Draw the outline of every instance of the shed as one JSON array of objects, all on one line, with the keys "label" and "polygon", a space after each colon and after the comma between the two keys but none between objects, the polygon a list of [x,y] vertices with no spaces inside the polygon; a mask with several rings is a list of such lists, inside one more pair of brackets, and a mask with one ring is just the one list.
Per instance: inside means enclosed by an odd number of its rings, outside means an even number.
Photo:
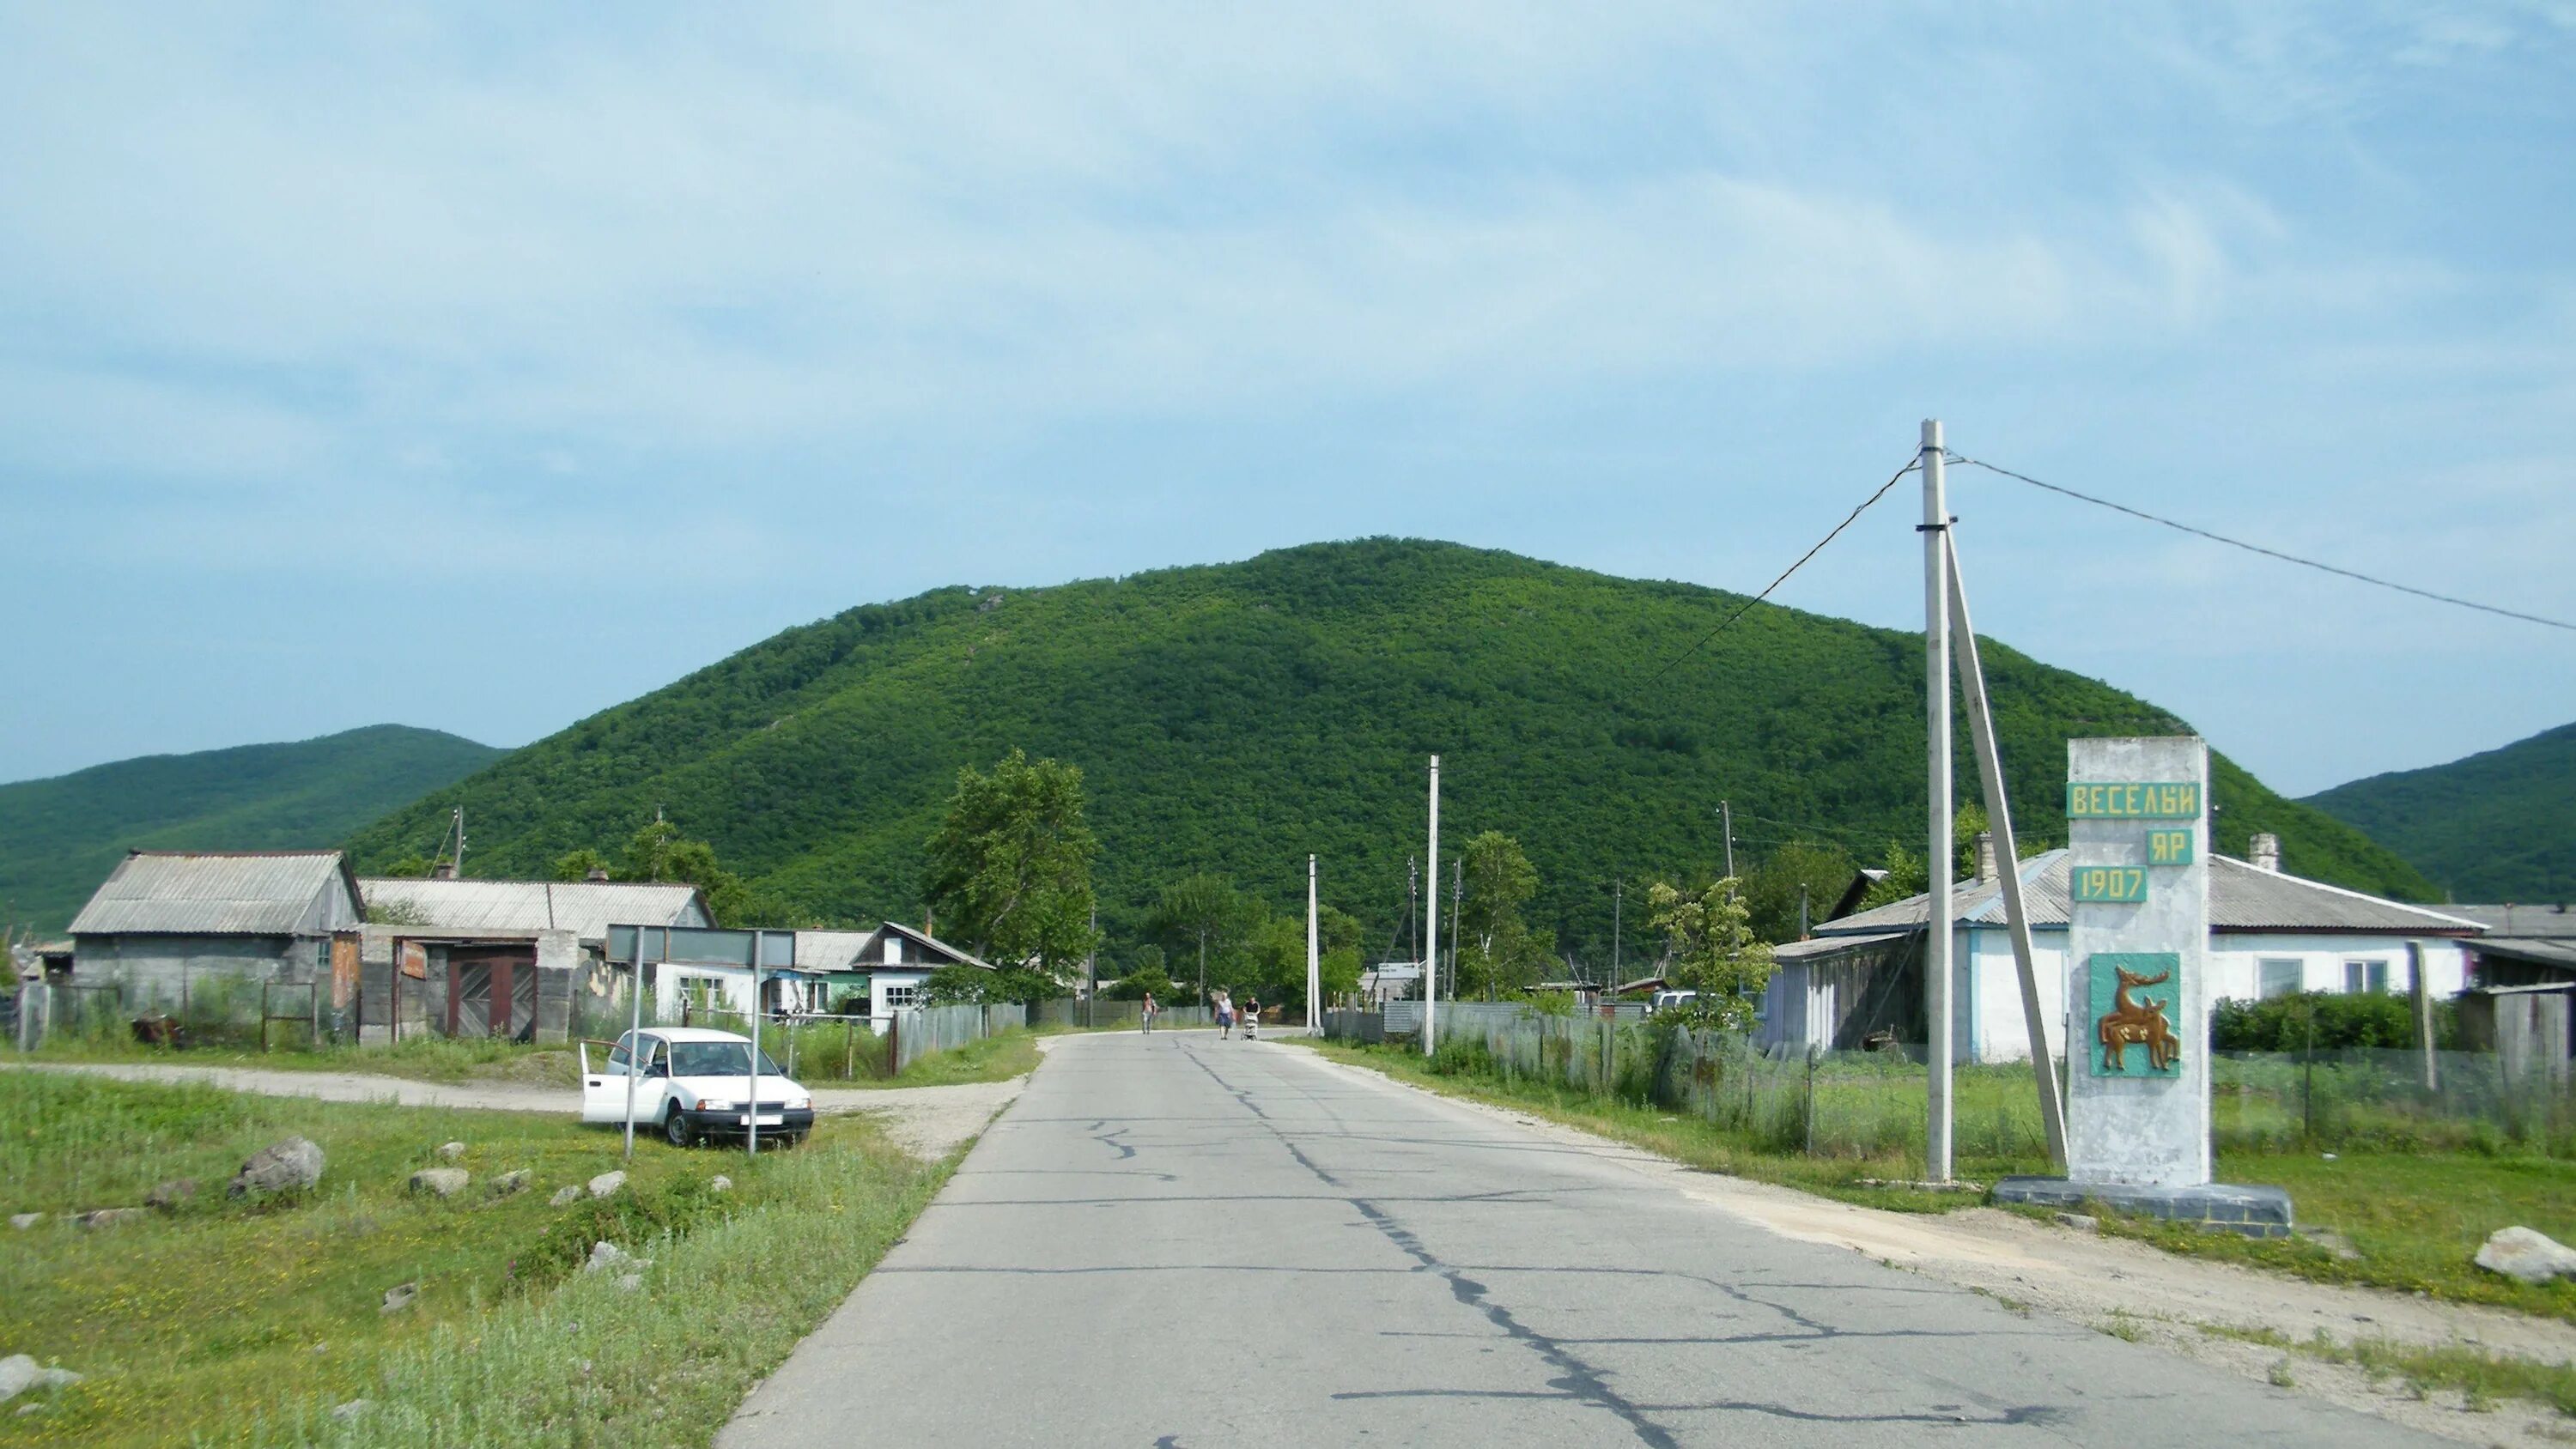
[{"label": "shed", "polygon": [[57,991],[109,993],[120,1012],[171,1011],[197,1019],[248,1016],[261,985],[302,986],[314,992],[313,1014],[337,1028],[357,1001],[360,904],[358,885],[339,851],[222,852],[137,850],[122,860],[71,923],[72,969]]},{"label": "shed", "polygon": [[453,1036],[565,1041],[585,1006],[606,1009],[620,996],[622,977],[605,970],[605,944],[611,922],[706,928],[713,919],[700,890],[686,883],[584,880],[575,882],[369,877],[358,881],[367,917],[362,948],[368,1033],[389,1025],[393,1033],[426,1029]]}]

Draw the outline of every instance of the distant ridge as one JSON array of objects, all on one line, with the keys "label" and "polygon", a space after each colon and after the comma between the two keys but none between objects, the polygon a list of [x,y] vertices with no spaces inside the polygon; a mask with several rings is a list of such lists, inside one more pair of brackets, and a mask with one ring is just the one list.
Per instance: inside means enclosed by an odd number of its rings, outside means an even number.
[{"label": "distant ridge", "polygon": [[332,847],[355,828],[490,763],[504,752],[440,731],[388,724],[365,727],[300,742],[249,745],[188,754],[148,756],[105,764],[57,777],[0,785],[0,917],[45,931],[60,931],[128,848],[245,850]]},{"label": "distant ridge", "polygon": [[2442,765],[2369,777],[2307,797],[2306,803],[2357,826],[2408,860],[2455,900],[2474,903],[2565,903],[2576,897],[2576,723]]},{"label": "distant ridge", "polygon": [[[1636,883],[1656,871],[1704,877],[1722,855],[1714,812],[1728,798],[1748,855],[1801,832],[1839,840],[1868,856],[1921,832],[1922,648],[1918,637],[1766,604],[1659,680],[1655,672],[1744,601],[1742,596],[1678,583],[1634,581],[1447,543],[1374,539],[1282,549],[1249,560],[1023,590],[946,588],[799,626],[529,746],[355,834],[362,869],[429,848],[450,805],[467,805],[475,874],[538,871],[574,847],[614,848],[657,809],[810,921],[918,920],[921,850],[962,764],[988,764],[1014,745],[1082,767],[1102,850],[1103,922],[1122,951],[1159,885],[1191,870],[1221,871],[1284,907],[1302,900],[1306,852],[1322,855],[1325,897],[1362,918],[1381,950],[1405,911],[1407,858],[1421,849],[1424,756],[1444,755],[1446,848],[1485,828],[1516,834],[1544,878],[1531,918],[1583,951],[1609,956],[1614,874]],[[2151,704],[1993,644],[1988,656],[2018,813],[2037,837],[2059,832],[2067,733],[2162,733],[2188,728]],[[2237,852],[2253,829],[2282,834],[2293,870],[2361,889],[2421,899],[2429,883],[2353,828],[2279,796],[2223,760],[2216,779],[2219,844]],[[1654,950],[1634,909],[1624,922],[1631,954]],[[1975,780],[1961,730],[1961,779]]]}]

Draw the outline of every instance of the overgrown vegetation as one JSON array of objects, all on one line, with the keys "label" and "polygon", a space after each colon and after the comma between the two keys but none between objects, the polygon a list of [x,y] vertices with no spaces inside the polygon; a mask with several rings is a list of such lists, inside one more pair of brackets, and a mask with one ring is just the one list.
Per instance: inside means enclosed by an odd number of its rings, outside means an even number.
[{"label": "overgrown vegetation", "polygon": [[[136,1203],[158,1181],[193,1176],[199,1193],[182,1209],[95,1231],[51,1221],[13,1234],[0,1260],[0,1352],[26,1351],[89,1376],[8,1423],[11,1443],[87,1446],[288,1442],[570,1444],[704,1442],[757,1380],[843,1296],[934,1192],[945,1170],[911,1161],[861,1119],[827,1119],[803,1148],[758,1157],[639,1141],[628,1193],[564,1211],[548,1205],[551,1191],[621,1166],[618,1135],[550,1116],[333,1104],[22,1072],[0,1073],[0,1178],[10,1211],[60,1212]],[[225,1199],[223,1181],[251,1152],[292,1133],[318,1142],[328,1158],[321,1187],[301,1197],[250,1204]],[[464,1141],[477,1185],[452,1201],[408,1194],[405,1181],[448,1139]],[[564,1272],[592,1234],[654,1260],[638,1293],[619,1292],[611,1275]],[[517,1168],[532,1172],[529,1190],[493,1200],[475,1189]],[[381,1312],[385,1289],[418,1284],[411,1308]],[[374,1407],[346,1424],[327,1417],[329,1407],[361,1397]],[[730,1194],[711,1191],[715,1173],[734,1179]]]},{"label": "overgrown vegetation", "polygon": [[[2376,992],[2330,993],[2321,991],[2285,995],[2252,1002],[2223,998],[2213,1004],[2210,1021],[2213,1048],[2220,1051],[2255,1052],[2293,1052],[2358,1048],[2397,1049],[2417,1045],[2413,1006],[2410,997]],[[2458,1045],[2457,1010],[2451,1001],[2433,1002],[2436,1049],[2453,1051]]]},{"label": "overgrown vegetation", "polygon": [[[1195,985],[1195,961],[1147,929],[1164,885],[1202,871],[1227,879],[1275,913],[1302,922],[1305,854],[1322,855],[1326,898],[1358,921],[1362,955],[1379,958],[1401,939],[1408,855],[1419,853],[1424,756],[1444,755],[1444,826],[1460,841],[1493,829],[1520,841],[1541,881],[1523,916],[1536,933],[1588,962],[1610,958],[1613,877],[1705,881],[1723,873],[1712,802],[1731,798],[1740,839],[1758,849],[1802,834],[1874,859],[1889,838],[1912,838],[1920,812],[1921,650],[1912,635],[1761,605],[1681,668],[1657,671],[1745,600],[1716,590],[1615,578],[1447,544],[1379,539],[1281,550],[1245,562],[1010,592],[948,588],[796,628],[547,739],[356,834],[351,844],[363,866],[423,848],[460,802],[474,822],[476,872],[537,874],[564,852],[625,836],[659,804],[799,919],[856,924],[921,919],[921,844],[940,822],[960,770],[1018,749],[1080,767],[1101,849],[1095,883],[1112,961],[1160,939],[1172,978]],[[2155,706],[1990,643],[1986,655],[2019,818],[2034,828],[2059,816],[2056,780],[2067,734],[2171,733],[2188,727]],[[2223,759],[2215,763],[2218,847],[2239,852],[2254,829],[2282,834],[2291,869],[2356,888],[2421,899],[2429,884],[2354,829],[2274,794]]]}]

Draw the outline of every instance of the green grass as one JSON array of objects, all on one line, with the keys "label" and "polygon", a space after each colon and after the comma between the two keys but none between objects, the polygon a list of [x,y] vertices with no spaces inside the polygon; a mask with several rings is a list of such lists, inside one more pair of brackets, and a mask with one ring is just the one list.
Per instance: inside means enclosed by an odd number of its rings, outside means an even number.
[{"label": "green grass", "polygon": [[[640,1139],[627,1194],[556,1210],[551,1192],[621,1165],[618,1134],[550,1116],[326,1103],[31,1073],[0,1074],[0,1177],[7,1211],[64,1211],[133,1204],[156,1181],[192,1175],[200,1195],[184,1210],[96,1232],[53,1221],[9,1236],[0,1260],[0,1352],[28,1352],[90,1376],[31,1415],[0,1418],[0,1444],[125,1445],[280,1442],[495,1443],[704,1442],[753,1383],[856,1282],[935,1191],[947,1169],[910,1160],[861,1118],[826,1119],[805,1147],[748,1160],[737,1150],[682,1151]],[[297,1199],[253,1205],[226,1201],[223,1181],[251,1151],[292,1133],[311,1137],[328,1155],[321,1188]],[[404,1184],[447,1139],[464,1140],[476,1187],[454,1201],[412,1198]],[[656,1259],[640,1294],[568,1269],[598,1235]],[[495,1202],[481,1196],[481,1181],[519,1167],[533,1171],[531,1190]],[[365,1396],[378,1408],[351,1426],[320,1417],[330,1405]],[[420,1299],[400,1315],[378,1313],[384,1289],[416,1281]],[[720,1196],[707,1183],[721,1172],[738,1186]]]},{"label": "green grass", "polygon": [[[2264,1241],[2102,1212],[2104,1231],[2138,1239],[2179,1254],[2237,1262],[2321,1281],[2423,1293],[2447,1301],[2485,1303],[2576,1322],[2576,1282],[2529,1286],[2474,1267],[2475,1250],[2496,1229],[2519,1223],[2563,1241],[2576,1241],[2576,1161],[2474,1152],[2343,1152],[2331,1161],[2318,1152],[2221,1151],[2217,1163],[2221,1180],[2284,1187],[2300,1223],[2341,1232],[2361,1257],[2348,1260],[2306,1237]],[[1767,1181],[1858,1204],[1901,1211],[1943,1212],[1981,1204],[1980,1196],[1864,1186],[1865,1179],[1904,1180],[1922,1175],[1919,1148],[1866,1155],[1809,1157],[1670,1109],[1609,1098],[1544,1081],[1472,1071],[1437,1072],[1413,1049],[1322,1044],[1319,1052],[1445,1093],[1499,1103],[1626,1142],[1705,1170]],[[1961,1156],[1954,1165],[1957,1176],[1989,1184],[1998,1176],[2049,1171],[2039,1156]],[[1961,1073],[1962,1122],[1978,1109],[1970,1074]],[[1977,1092],[2007,1091],[2002,1078],[1990,1075]]]},{"label": "green grass", "polygon": [[[182,1066],[373,1074],[444,1083],[492,1082],[575,1088],[579,1082],[579,1055],[573,1046],[521,1044],[490,1039],[454,1039],[426,1034],[395,1044],[306,1047],[299,1029],[296,1041],[267,1052],[224,1046],[173,1050],[137,1044],[128,1033],[56,1038],[24,1059],[37,1062],[146,1063]],[[916,1061],[900,1076],[884,1077],[882,1039],[858,1031],[853,1055],[847,1035],[840,1027],[803,1027],[792,1034],[797,1050],[791,1071],[810,1088],[878,1088],[1006,1081],[1035,1069],[1037,1032],[1018,1028]],[[776,1062],[790,1064],[787,1031],[764,1031],[763,1048]],[[841,1077],[845,1055],[854,1075]]]},{"label": "green grass", "polygon": [[33,1061],[140,1063],[270,1070],[363,1073],[445,1083],[491,1081],[567,1087],[578,1086],[579,1066],[576,1050],[566,1045],[529,1045],[488,1038],[452,1038],[426,1033],[390,1045],[311,1044],[303,1027],[278,1032],[271,1051],[226,1044],[176,1050],[137,1043],[127,1031],[58,1036],[24,1058]]}]

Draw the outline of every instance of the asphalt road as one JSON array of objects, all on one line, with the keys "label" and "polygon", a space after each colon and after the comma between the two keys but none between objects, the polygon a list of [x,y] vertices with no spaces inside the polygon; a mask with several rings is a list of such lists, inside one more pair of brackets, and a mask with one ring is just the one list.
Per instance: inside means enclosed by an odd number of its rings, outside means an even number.
[{"label": "asphalt road", "polygon": [[1330,1064],[1290,1045],[1219,1040],[1205,1032],[1083,1037],[1062,1043],[885,1263],[745,1405],[718,1442],[728,1449],[867,1443],[1193,1446],[1223,1444],[1550,1445],[2068,1443],[2109,1446],[2430,1443],[2397,1427],[1883,1266],[1848,1251],[1780,1237],[1688,1197],[1627,1159]]}]

